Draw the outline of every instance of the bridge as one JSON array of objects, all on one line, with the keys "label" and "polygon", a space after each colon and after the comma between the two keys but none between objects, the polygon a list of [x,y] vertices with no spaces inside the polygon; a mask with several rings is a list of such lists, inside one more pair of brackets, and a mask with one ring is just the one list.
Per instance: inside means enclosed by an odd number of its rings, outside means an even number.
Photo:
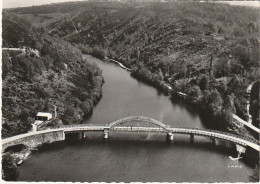
[{"label": "bridge", "polygon": [[260,134],[260,129],[256,127],[250,123],[245,121],[236,115],[234,114],[232,114],[233,118],[242,124],[247,126],[248,127],[252,130],[253,130],[258,133]]},{"label": "bridge", "polygon": [[29,147],[34,147],[44,143],[48,143],[65,140],[65,135],[72,133],[78,133],[84,137],[85,137],[86,133],[95,131],[98,132],[102,132],[104,136],[104,139],[108,139],[109,133],[112,132],[152,132],[165,133],[170,141],[174,141],[174,134],[184,134],[190,136],[190,141],[193,142],[194,140],[194,136],[200,136],[209,137],[212,143],[215,143],[215,139],[221,139],[236,144],[236,145],[244,148],[249,147],[259,152],[260,152],[260,146],[258,141],[244,137],[224,132],[206,129],[190,128],[173,128],[158,121],[154,119],[142,116],[130,116],[132,117],[123,118],[109,124],[102,125],[96,124],[84,124],[66,125],[55,128],[39,131],[31,132],[7,138],[2,140],[2,150],[4,150],[8,147],[20,144],[23,144]]}]

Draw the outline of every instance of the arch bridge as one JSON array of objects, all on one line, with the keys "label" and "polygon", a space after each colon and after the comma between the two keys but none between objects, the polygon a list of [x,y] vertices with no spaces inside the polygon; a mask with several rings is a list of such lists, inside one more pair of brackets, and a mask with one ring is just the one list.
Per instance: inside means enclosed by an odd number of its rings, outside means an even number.
[{"label": "arch bridge", "polygon": [[207,129],[189,128],[174,128],[170,126],[151,118],[142,116],[132,116],[120,119],[109,124],[102,125],[98,124],[82,124],[66,125],[41,131],[30,132],[28,133],[15,136],[2,140],[2,150],[5,150],[7,147],[19,144],[23,144],[29,147],[34,147],[44,143],[48,143],[65,140],[65,134],[75,133],[79,133],[85,138],[86,133],[93,131],[103,132],[105,140],[109,137],[109,132],[156,132],[163,133],[167,134],[169,140],[173,141],[175,134],[185,134],[190,136],[190,141],[193,142],[194,140],[194,136],[202,136],[209,137],[212,143],[215,143],[215,139],[220,139],[228,141],[233,143],[241,147],[249,147],[259,152],[260,150],[259,142],[248,138],[224,132]]}]

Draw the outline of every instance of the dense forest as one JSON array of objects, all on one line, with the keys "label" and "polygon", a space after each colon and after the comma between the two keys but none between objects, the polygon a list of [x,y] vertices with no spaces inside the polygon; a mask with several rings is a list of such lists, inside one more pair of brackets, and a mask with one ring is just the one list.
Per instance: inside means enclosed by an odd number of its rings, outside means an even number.
[{"label": "dense forest", "polygon": [[46,124],[42,127],[55,126],[66,124],[81,123],[85,116],[92,113],[93,105],[97,103],[102,94],[101,87],[103,83],[102,71],[95,64],[90,64],[82,58],[81,51],[62,39],[45,34],[42,30],[34,27],[28,22],[18,16],[12,15],[5,12],[3,15],[2,26],[3,24],[3,48],[25,48],[25,52],[3,51],[2,56],[2,67],[3,71],[2,76],[2,115],[3,119],[2,134],[3,138],[27,132],[31,129],[31,125],[37,112],[49,112],[54,114],[54,106],[56,106],[58,115],[56,119]]},{"label": "dense forest", "polygon": [[[132,75],[161,88],[169,85],[174,89],[173,96],[179,91],[188,95],[188,101],[198,105],[208,112],[212,116],[217,117],[218,121],[213,121],[224,128],[233,129],[231,114],[235,113],[246,120],[246,87],[259,78],[259,13],[257,9],[246,7],[238,7],[225,4],[176,2],[164,3],[134,3],[79,2],[75,3],[65,3],[57,8],[55,4],[38,7],[12,9],[12,13],[18,13],[22,17],[28,18],[29,13],[31,17],[41,17],[41,22],[36,25],[53,36],[62,38],[77,46],[82,51],[103,59],[108,58],[116,59],[132,69]],[[257,109],[252,107],[251,114],[255,117]],[[65,15],[54,17],[57,13]],[[52,18],[46,18],[47,15],[52,15]],[[45,21],[49,21],[46,26]]]},{"label": "dense forest", "polygon": [[[102,94],[101,88],[104,81],[101,70],[95,64],[90,64],[82,58],[82,52],[90,54],[104,60],[110,58],[121,62],[131,69],[133,76],[146,81],[164,90],[169,85],[173,90],[172,97],[176,97],[177,91],[187,94],[187,101],[198,106],[216,121],[207,121],[234,133],[247,135],[249,133],[244,129],[238,129],[232,122],[232,112],[247,120],[246,97],[246,90],[249,84],[254,83],[251,91],[250,110],[253,124],[259,127],[259,34],[260,27],[259,10],[254,8],[233,6],[225,4],[189,2],[152,3],[88,2],[71,2],[55,4],[3,10],[2,23],[2,48],[25,48],[25,52],[18,52],[2,51],[2,138],[28,132],[37,112],[42,111],[54,113],[54,106],[57,106],[58,118],[41,127],[57,126],[63,124],[79,123],[92,112],[93,105],[97,103]],[[10,153],[3,157],[5,175],[4,179],[12,178],[16,165]],[[257,175],[253,175],[252,181],[257,180]]]},{"label": "dense forest", "polygon": [[260,82],[258,79],[258,81],[254,83],[252,87],[250,97],[251,95],[250,101],[250,105],[251,103],[249,111],[252,116],[252,124],[257,127],[260,128],[259,117],[259,112],[260,106],[259,99],[260,91],[258,90],[260,90],[259,86]]}]

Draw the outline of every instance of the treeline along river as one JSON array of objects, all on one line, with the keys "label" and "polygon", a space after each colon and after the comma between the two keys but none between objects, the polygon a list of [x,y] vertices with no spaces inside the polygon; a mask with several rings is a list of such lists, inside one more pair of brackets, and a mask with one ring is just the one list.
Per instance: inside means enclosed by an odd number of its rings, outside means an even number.
[{"label": "treeline along river", "polygon": [[[147,133],[110,133],[108,141],[104,141],[102,133],[88,133],[85,139],[80,141],[72,138],[67,141],[60,143],[56,143],[40,147],[38,151],[33,152],[18,170],[18,181],[53,181],[112,182],[134,182],[138,181],[149,182],[242,182],[249,181],[249,176],[252,175],[254,168],[247,164],[243,159],[239,161],[238,165],[234,165],[228,156],[237,156],[235,149],[231,147],[226,143],[221,141],[217,141],[215,147],[210,143],[209,138],[195,137],[195,143],[190,143],[189,136],[181,135],[175,135],[173,143],[167,142],[165,134]],[[90,62],[95,63],[103,70],[103,74],[105,81],[103,88],[103,97],[94,109],[92,116],[87,119],[85,123],[98,124],[107,124],[124,117],[139,115],[145,116],[153,118],[173,127],[188,127],[207,128],[206,124],[201,119],[198,110],[178,100],[172,100],[156,89],[131,77],[129,72],[124,70],[115,64],[104,62],[88,55],[83,56]]]}]

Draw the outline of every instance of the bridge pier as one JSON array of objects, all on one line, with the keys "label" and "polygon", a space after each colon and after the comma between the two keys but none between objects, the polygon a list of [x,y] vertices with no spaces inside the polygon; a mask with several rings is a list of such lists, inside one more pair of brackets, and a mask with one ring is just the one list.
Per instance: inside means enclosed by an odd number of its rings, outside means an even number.
[{"label": "bridge pier", "polygon": [[65,133],[66,132],[62,131],[62,140],[65,140],[66,136],[65,137]]},{"label": "bridge pier", "polygon": [[83,136],[82,132],[77,132],[79,133],[75,133],[75,136],[78,136],[76,137],[78,140],[82,140]]},{"label": "bridge pier", "polygon": [[174,136],[172,132],[169,132],[167,135],[169,140],[172,141],[174,140]]},{"label": "bridge pier", "polygon": [[234,144],[233,146],[232,142],[228,141],[227,144],[228,148],[233,148]]},{"label": "bridge pier", "polygon": [[86,136],[86,132],[79,132],[78,135],[78,139],[81,140],[85,138]]},{"label": "bridge pier", "polygon": [[194,135],[192,134],[190,134],[190,142],[193,143],[194,141]]},{"label": "bridge pier", "polygon": [[82,138],[85,138],[87,133],[86,132],[82,132]]},{"label": "bridge pier", "polygon": [[104,139],[108,139],[108,133],[109,131],[108,130],[104,130],[103,136],[104,134]]},{"label": "bridge pier", "polygon": [[214,146],[216,143],[216,142],[215,138],[212,138],[211,136],[210,141]]},{"label": "bridge pier", "polygon": [[243,153],[243,155],[246,151],[246,147],[244,147],[240,145],[236,144],[236,149],[240,154]]}]

